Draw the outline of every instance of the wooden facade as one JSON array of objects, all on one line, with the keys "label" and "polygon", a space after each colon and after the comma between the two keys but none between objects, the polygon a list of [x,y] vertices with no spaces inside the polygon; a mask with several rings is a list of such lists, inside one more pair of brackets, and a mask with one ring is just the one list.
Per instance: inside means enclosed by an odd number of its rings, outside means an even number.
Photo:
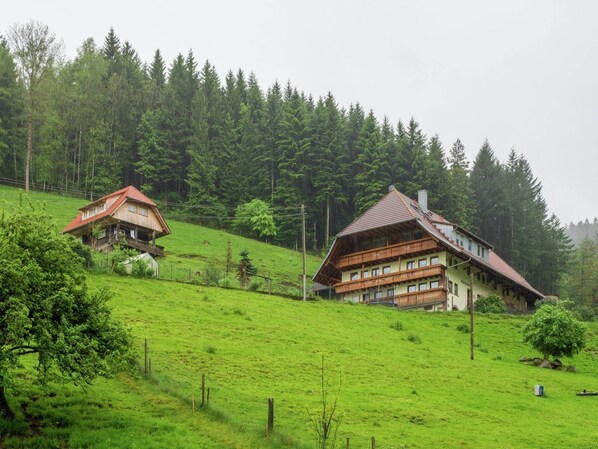
[{"label": "wooden facade", "polygon": [[101,198],[81,208],[81,213],[62,231],[81,238],[82,242],[102,251],[110,251],[114,245],[119,245],[157,256],[164,256],[164,247],[156,244],[156,239],[169,234],[170,230],[157,208],[156,204],[132,186],[130,186]]}]

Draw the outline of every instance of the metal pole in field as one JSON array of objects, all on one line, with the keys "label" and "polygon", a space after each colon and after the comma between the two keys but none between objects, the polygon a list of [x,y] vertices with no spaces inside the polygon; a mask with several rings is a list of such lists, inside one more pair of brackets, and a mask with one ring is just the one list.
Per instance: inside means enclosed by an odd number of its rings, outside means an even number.
[{"label": "metal pole in field", "polygon": [[306,301],[306,295],[307,297],[306,290],[306,232],[305,225],[306,227],[305,220],[305,207],[302,203],[301,207],[302,223],[302,242],[303,264],[303,301]]},{"label": "metal pole in field", "polygon": [[474,361],[474,303],[473,280],[473,273],[470,269],[470,299],[469,297],[470,303],[470,359]]}]

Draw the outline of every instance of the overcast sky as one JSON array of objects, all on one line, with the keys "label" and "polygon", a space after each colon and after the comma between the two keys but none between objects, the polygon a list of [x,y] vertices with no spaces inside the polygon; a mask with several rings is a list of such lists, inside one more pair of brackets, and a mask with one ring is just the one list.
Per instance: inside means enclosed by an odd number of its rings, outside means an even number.
[{"label": "overcast sky", "polygon": [[223,77],[229,69],[255,73],[264,90],[276,80],[283,83],[290,80],[297,88],[316,97],[332,92],[342,108],[358,101],[366,111],[372,108],[378,117],[388,116],[393,124],[415,118],[429,137],[438,133],[447,152],[456,138],[461,138],[471,162],[486,137],[500,160],[505,161],[511,148],[526,156],[541,183],[550,211],[556,213],[564,224],[597,216],[598,140],[598,2],[586,1],[341,1],[267,1],[263,0],[211,1],[113,1],[21,0],[2,5],[0,33],[4,34],[11,25],[34,19],[46,23],[64,43],[67,58],[72,59],[85,38],[92,37],[101,46],[111,26],[122,41],[128,40],[146,63],[158,47],[169,65],[176,55],[192,50],[200,63],[209,58]]}]

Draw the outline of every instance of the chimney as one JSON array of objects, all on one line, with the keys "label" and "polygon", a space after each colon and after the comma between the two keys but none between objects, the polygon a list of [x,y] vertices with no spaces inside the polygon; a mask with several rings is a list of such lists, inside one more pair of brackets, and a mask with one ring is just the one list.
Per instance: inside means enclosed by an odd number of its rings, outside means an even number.
[{"label": "chimney", "polygon": [[427,190],[423,189],[418,191],[418,203],[421,209],[424,213],[428,213],[428,203]]},{"label": "chimney", "polygon": [[388,190],[390,192],[394,191],[395,190],[396,190],[394,185],[389,185]]}]

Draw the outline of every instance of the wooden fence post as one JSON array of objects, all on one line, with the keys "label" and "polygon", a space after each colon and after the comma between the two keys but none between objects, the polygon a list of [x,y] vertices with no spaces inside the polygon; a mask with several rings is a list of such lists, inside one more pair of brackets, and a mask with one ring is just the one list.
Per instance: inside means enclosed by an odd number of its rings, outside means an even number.
[{"label": "wooden fence post", "polygon": [[375,437],[372,436],[371,439],[371,449],[375,449],[376,447],[376,442]]},{"label": "wooden fence post", "polygon": [[205,376],[206,375],[202,374],[201,389],[202,395],[201,406],[204,407],[205,405]]},{"label": "wooden fence post", "polygon": [[145,339],[144,344],[144,374],[147,375],[148,373],[148,343],[147,339]]},{"label": "wooden fence post", "polygon": [[347,437],[346,440],[346,449],[349,449],[350,445],[350,437]]},{"label": "wooden fence post", "polygon": [[274,425],[274,399],[272,398],[268,398],[268,413],[267,434],[268,438],[273,429]]}]

